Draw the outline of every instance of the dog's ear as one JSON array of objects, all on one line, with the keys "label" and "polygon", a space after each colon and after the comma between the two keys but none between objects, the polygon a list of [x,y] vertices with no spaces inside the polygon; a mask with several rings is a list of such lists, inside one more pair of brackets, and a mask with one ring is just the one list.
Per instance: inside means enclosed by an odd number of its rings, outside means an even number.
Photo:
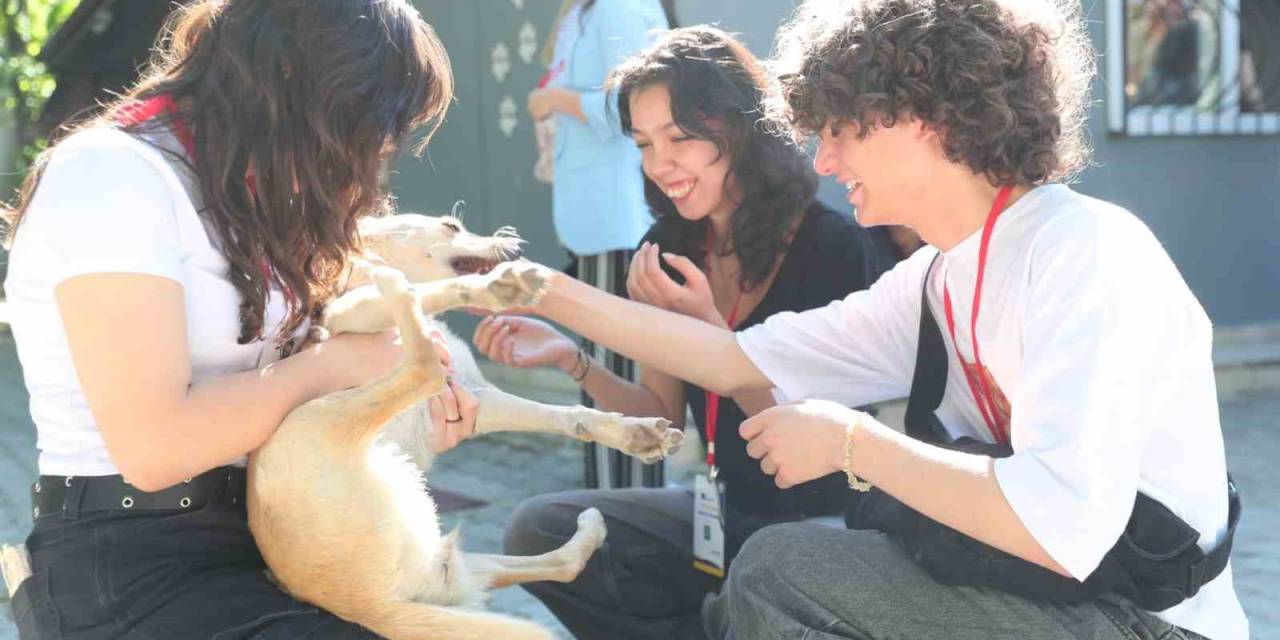
[{"label": "dog's ear", "polygon": [[361,239],[367,242],[372,242],[402,240],[412,236],[414,231],[404,225],[402,220],[397,220],[397,216],[381,216],[377,217],[366,217],[359,220],[358,229]]},{"label": "dog's ear", "polygon": [[360,231],[362,241],[367,245],[383,243],[393,243],[406,241],[414,237],[414,230],[397,226],[379,226],[377,227],[362,228]]}]

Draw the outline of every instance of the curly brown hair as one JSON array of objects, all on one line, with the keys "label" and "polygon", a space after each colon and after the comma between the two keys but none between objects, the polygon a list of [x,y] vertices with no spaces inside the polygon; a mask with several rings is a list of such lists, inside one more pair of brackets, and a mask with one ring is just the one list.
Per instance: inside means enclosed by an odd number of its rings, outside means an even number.
[{"label": "curly brown hair", "polygon": [[[417,128],[435,131],[454,96],[449,58],[436,34],[407,0],[195,0],[176,11],[163,32],[151,62],[138,83],[91,119],[60,132],[60,138],[86,128],[110,127],[134,134],[151,133],[179,117],[194,135],[195,158],[175,157],[193,171],[203,204],[200,215],[212,226],[229,265],[229,275],[240,297],[240,344],[263,339],[266,301],[271,287],[287,292],[288,315],[278,334],[283,342],[331,297],[358,244],[357,219],[389,211],[390,203],[382,181],[386,163]],[[12,210],[0,209],[9,225],[9,243],[20,237],[20,224],[56,144],[42,155],[23,183]],[[121,115],[144,100],[161,95],[172,96],[180,113],[122,126]]]},{"label": "curly brown hair", "polygon": [[914,117],[939,130],[947,159],[985,175],[993,184],[1040,183],[1067,179],[1088,165],[1090,153],[1084,126],[1095,62],[1077,2],[1061,0],[809,0],[779,33],[776,53],[770,65],[774,80],[767,106],[771,122],[803,139],[819,132],[829,123],[852,125],[853,133],[861,138],[878,126],[892,126],[899,118]]}]

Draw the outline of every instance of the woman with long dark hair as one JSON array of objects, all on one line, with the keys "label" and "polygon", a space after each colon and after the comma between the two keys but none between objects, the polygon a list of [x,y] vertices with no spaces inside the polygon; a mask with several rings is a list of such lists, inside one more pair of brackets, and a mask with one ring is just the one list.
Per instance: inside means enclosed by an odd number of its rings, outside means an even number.
[{"label": "woman with long dark hair", "polygon": [[[890,250],[851,221],[815,201],[817,179],[800,149],[758,127],[764,78],[760,65],[745,47],[717,28],[693,27],[674,30],[615,70],[609,87],[617,91],[620,120],[642,155],[646,200],[656,218],[630,267],[628,289],[632,298],[727,328],[754,326],[773,314],[819,307],[871,284]],[[688,489],[643,489],[570,492],[532,498],[517,511],[506,534],[507,552],[523,554],[551,549],[573,532],[573,516],[588,505],[600,508],[610,532],[604,546],[573,584],[536,583],[528,586],[578,638],[701,638],[698,610],[704,595],[718,588],[718,574],[747,537],[766,524],[834,514],[843,506],[843,479],[836,474],[787,491],[779,490],[747,455],[737,427],[747,416],[774,404],[767,391],[722,399],[664,372],[645,366],[635,384],[610,373],[550,326],[535,319],[503,316],[486,319],[476,331],[476,345],[494,360],[516,367],[556,366],[573,377],[601,408],[630,415],[660,415],[682,425],[690,408],[715,460],[716,483],[724,495],[724,546],[720,562],[694,554],[695,496]],[[683,282],[676,295],[666,295],[653,284],[673,276]]]},{"label": "woman with long dark hair", "polygon": [[[16,621],[23,639],[302,637],[365,638],[373,634],[287,596],[270,579],[245,523],[245,455],[265,441],[290,410],[313,398],[366,383],[393,367],[400,354],[394,335],[344,335],[318,346],[299,347],[310,316],[342,286],[350,254],[361,246],[356,221],[388,210],[381,178],[387,163],[414,130],[439,124],[453,95],[448,57],[433,31],[404,0],[200,0],[177,10],[143,79],[99,116],[64,135],[38,162],[9,213],[12,252],[6,284],[11,320],[39,438],[39,480],[33,487],[35,526],[27,541],[34,571],[12,599]],[[470,400],[451,398],[449,412],[471,413]]]}]

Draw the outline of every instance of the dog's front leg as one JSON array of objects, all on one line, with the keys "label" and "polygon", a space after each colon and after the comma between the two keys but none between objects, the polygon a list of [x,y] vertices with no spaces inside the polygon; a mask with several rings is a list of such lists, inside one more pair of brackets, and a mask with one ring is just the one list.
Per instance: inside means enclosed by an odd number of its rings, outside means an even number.
[{"label": "dog's front leg", "polygon": [[[487,274],[473,274],[445,280],[415,284],[413,288],[423,313],[429,316],[458,307],[473,307],[497,312],[535,304],[543,289],[547,274],[546,268],[533,263],[511,262],[500,264]],[[391,329],[395,324],[375,287],[365,286],[347,292],[328,304],[321,319],[317,338],[349,332],[360,333],[374,333]]]},{"label": "dog's front leg", "polygon": [[676,451],[683,439],[683,432],[671,427],[671,422],[663,418],[635,418],[578,406],[560,406],[543,404],[515,396],[491,387],[474,390],[480,405],[475,432],[479,434],[503,431],[516,431],[554,433],[589,442],[596,442],[634,456],[647,463],[655,462]]}]

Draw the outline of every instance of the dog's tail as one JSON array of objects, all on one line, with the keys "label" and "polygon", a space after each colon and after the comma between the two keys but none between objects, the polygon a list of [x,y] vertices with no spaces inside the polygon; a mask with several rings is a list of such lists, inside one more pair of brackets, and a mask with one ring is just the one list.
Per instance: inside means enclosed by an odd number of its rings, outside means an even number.
[{"label": "dog's tail", "polygon": [[532,622],[502,615],[460,608],[445,607],[413,602],[395,602],[372,608],[357,622],[389,640],[554,640],[554,636],[549,630]]}]

